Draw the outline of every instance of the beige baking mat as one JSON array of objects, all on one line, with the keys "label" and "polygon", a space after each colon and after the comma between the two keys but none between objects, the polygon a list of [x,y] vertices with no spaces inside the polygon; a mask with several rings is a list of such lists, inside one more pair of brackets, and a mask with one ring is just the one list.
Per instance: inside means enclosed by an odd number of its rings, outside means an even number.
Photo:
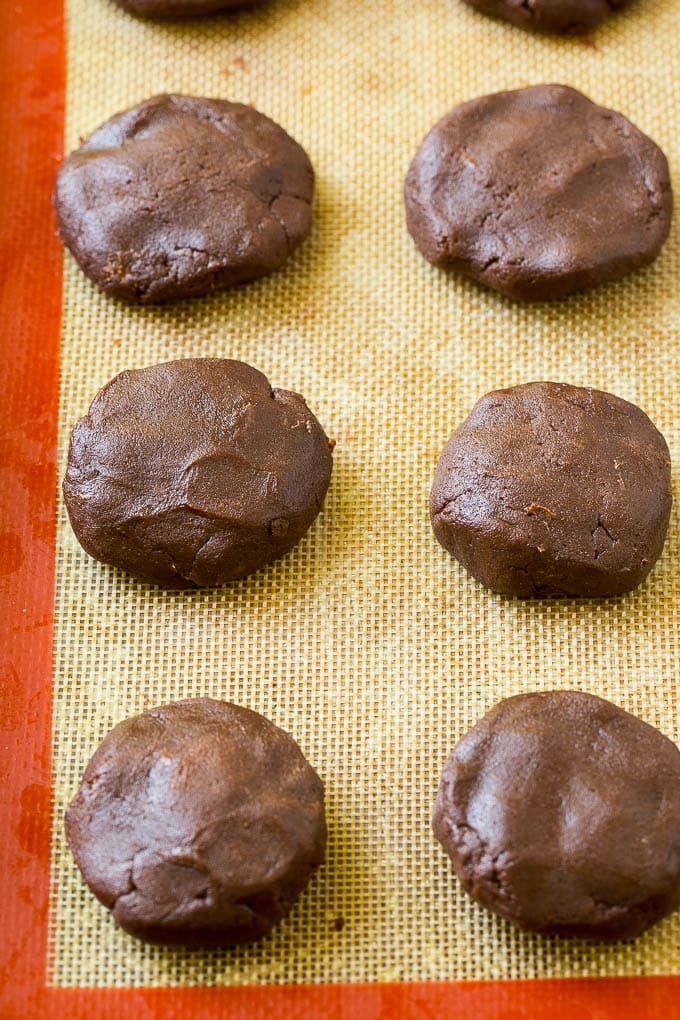
[{"label": "beige baking mat", "polygon": [[[456,739],[499,698],[519,691],[574,687],[609,697],[680,740],[678,513],[674,511],[666,551],[647,585],[629,597],[601,603],[521,602],[487,592],[450,561],[433,539],[426,512],[430,482],[441,446],[478,396],[491,388],[542,378],[603,387],[640,404],[661,429],[680,469],[680,230],[677,223],[658,263],[635,277],[559,304],[523,307],[434,270],[423,261],[405,232],[401,192],[405,170],[425,131],[452,105],[479,94],[535,82],[565,82],[624,112],[662,145],[680,185],[679,6],[675,0],[638,0],[589,40],[546,40],[486,19],[453,0],[273,0],[256,11],[174,26],[137,21],[105,0],[69,0],[67,147],[112,113],[165,89],[251,102],[285,126],[308,150],[319,177],[313,236],[282,272],[233,293],[170,307],[139,309],[106,300],[66,259],[61,384],[61,464],[70,427],[102,384],[120,370],[185,356],[221,355],[243,359],[265,372],[275,386],[300,390],[336,443],[334,476],[324,512],[303,542],[286,559],[245,581],[214,592],[156,591],[92,561],[79,548],[61,512],[58,540],[54,738],[56,784],[50,974],[57,985],[141,985],[360,981],[666,973],[680,971],[680,913],[632,943],[611,946],[526,936],[462,896],[428,824],[440,767]],[[260,945],[221,952],[190,953],[146,947],[120,932],[83,885],[63,841],[62,812],[92,751],[113,723],[148,706],[199,693],[226,698],[259,710],[292,733],[326,782],[330,833],[328,861],[290,918]]]}]

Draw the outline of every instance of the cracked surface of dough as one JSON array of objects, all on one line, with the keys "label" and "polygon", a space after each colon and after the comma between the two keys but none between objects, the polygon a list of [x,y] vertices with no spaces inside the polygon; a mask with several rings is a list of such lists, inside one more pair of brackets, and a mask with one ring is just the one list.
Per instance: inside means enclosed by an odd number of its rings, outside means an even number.
[{"label": "cracked surface of dough", "polygon": [[115,565],[144,580],[164,586],[187,587],[218,585],[247,575],[289,551],[306,532],[322,508],[332,470],[331,443],[300,395],[283,390],[273,390],[262,373],[242,362],[213,358],[180,360],[120,373],[97,394],[87,415],[73,427],[63,492],[72,527],[83,548],[98,561]]},{"label": "cracked surface of dough", "polygon": [[672,198],[667,160],[657,145],[621,114],[596,105],[575,89],[560,85],[540,85],[471,99],[447,113],[427,135],[413,159],[405,183],[406,221],[414,242],[428,261],[442,268],[455,271],[518,300],[550,300],[618,278],[655,260],[670,229]]},{"label": "cracked surface of dough", "polygon": [[433,827],[466,891],[481,903],[530,931],[608,939],[634,937],[676,908],[680,897],[680,751],[666,736],[638,718],[599,697],[575,691],[556,691],[519,695],[500,702],[459,742],[444,766],[433,816]]},{"label": "cracked surface of dough", "polygon": [[83,271],[106,293],[132,302],[154,303],[201,295],[253,280],[279,268],[311,229],[314,174],[306,153],[281,127],[251,107],[223,100],[161,94],[113,117],[96,130],[63,162],[57,177],[54,199],[60,235]]},{"label": "cracked surface of dough", "polygon": [[672,502],[670,456],[665,440],[642,410],[629,402],[599,390],[549,382],[535,382],[491,392],[481,398],[445,446],[437,466],[430,498],[431,522],[438,541],[477,579],[498,592],[523,596],[562,596],[605,597],[629,592],[645,579],[663,550]]},{"label": "cracked surface of dough", "polygon": [[67,839],[87,885],[126,931],[148,941],[164,944],[229,945],[261,938],[288,912],[316,868],[323,862],[326,838],[323,785],[293,739],[260,714],[226,702],[200,698],[165,705],[119,723],[96,750],[87,767],[79,790],[66,813]]}]

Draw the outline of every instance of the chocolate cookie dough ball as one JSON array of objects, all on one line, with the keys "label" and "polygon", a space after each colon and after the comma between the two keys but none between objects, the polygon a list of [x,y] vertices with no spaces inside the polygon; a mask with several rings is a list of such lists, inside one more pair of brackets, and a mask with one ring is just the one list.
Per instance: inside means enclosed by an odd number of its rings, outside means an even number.
[{"label": "chocolate cookie dough ball", "polygon": [[141,579],[163,586],[185,587],[218,585],[247,575],[289,551],[306,532],[322,508],[332,469],[331,445],[318,422],[299,394],[272,389],[263,374],[242,362],[218,359],[187,359],[120,373],[97,394],[88,413],[73,429],[63,492],[72,527],[83,548],[96,559],[119,567]]},{"label": "chocolate cookie dough ball", "polygon": [[201,295],[255,279],[279,268],[310,232],[314,174],[306,152],[279,126],[251,107],[222,100],[163,94],[115,116],[98,128],[62,165],[57,176],[54,199],[60,235],[82,269],[105,293],[134,302],[154,303]]},{"label": "chocolate cookie dough ball", "polygon": [[530,931],[608,939],[635,937],[678,906],[680,899],[680,753],[673,743],[653,727],[603,699],[574,691],[523,694],[500,702],[458,743],[445,765],[433,814],[433,828],[465,890],[483,905]]},{"label": "chocolate cookie dough ball", "polygon": [[628,592],[644,581],[663,549],[672,502],[669,450],[663,437],[639,408],[616,396],[598,390],[548,382],[535,382],[492,392],[481,398],[444,448],[437,466],[430,498],[431,525],[439,542],[478,580],[498,592],[523,596],[567,596],[606,597]]},{"label": "chocolate cookie dough ball", "polygon": [[620,114],[598,106],[574,89],[559,85],[542,85],[477,98],[452,109],[427,135],[411,164],[405,183],[406,220],[409,231],[424,257],[434,265],[459,273],[518,300],[550,300],[615,279],[655,260],[669,232],[672,200],[667,160],[659,148]]},{"label": "chocolate cookie dough ball", "polygon": [[258,713],[227,703],[200,697],[163,706],[117,724],[95,752],[84,773],[82,783],[66,814],[66,834],[72,853],[87,885],[124,930],[151,943],[202,946],[224,946],[260,939],[287,913],[324,857],[326,836],[322,783],[292,738]]},{"label": "chocolate cookie dough ball", "polygon": [[468,4],[485,14],[504,19],[522,27],[548,33],[579,34],[592,30],[613,11],[624,6],[625,0],[463,0]]},{"label": "chocolate cookie dough ball", "polygon": [[113,0],[125,10],[135,14],[161,19],[186,19],[215,13],[224,10],[249,7],[258,4],[262,0]]}]

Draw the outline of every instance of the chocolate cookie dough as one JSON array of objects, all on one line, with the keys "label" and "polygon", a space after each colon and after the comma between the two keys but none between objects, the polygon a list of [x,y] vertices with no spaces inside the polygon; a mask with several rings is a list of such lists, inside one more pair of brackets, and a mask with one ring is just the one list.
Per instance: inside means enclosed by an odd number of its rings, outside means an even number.
[{"label": "chocolate cookie dough", "polygon": [[124,930],[151,943],[203,946],[224,946],[260,939],[286,914],[324,857],[326,836],[322,783],[292,738],[257,712],[231,704],[202,697],[166,705],[118,723],[95,752],[84,773],[81,786],[66,812],[66,834],[72,853],[87,885]]},{"label": "chocolate cookie dough", "polygon": [[677,907],[680,900],[680,753],[673,743],[653,727],[603,699],[574,691],[523,694],[500,702],[458,743],[445,765],[433,815],[433,831],[453,862],[454,869],[466,891],[483,905],[530,931],[608,939],[635,937]]},{"label": "chocolate cookie dough", "polygon": [[548,33],[579,34],[592,30],[612,12],[624,6],[625,0],[463,0],[468,4],[485,14],[504,19],[522,27]]},{"label": "chocolate cookie dough", "polygon": [[550,300],[615,279],[655,260],[669,232],[672,200],[667,160],[659,148],[619,113],[599,107],[574,89],[559,85],[542,85],[477,98],[452,109],[427,135],[411,164],[405,183],[406,220],[409,231],[424,257],[434,265],[459,273],[518,300]]},{"label": "chocolate cookie dough", "polygon": [[247,575],[289,551],[307,531],[321,509],[332,471],[331,444],[301,396],[284,390],[273,390],[263,374],[242,362],[218,359],[187,359],[120,373],[97,394],[88,413],[73,429],[63,492],[72,527],[83,548],[96,559],[119,567],[144,580],[164,586],[184,587],[218,585]]},{"label": "chocolate cookie dough", "polygon": [[603,391],[549,382],[535,382],[492,392],[481,398],[445,446],[436,469],[430,500],[431,521],[437,539],[475,578],[496,591],[525,597],[553,595],[603,597],[629,592],[646,578],[663,549],[672,501],[670,458],[665,440],[644,413],[633,404]]},{"label": "chocolate cookie dough", "polygon": [[105,293],[134,302],[151,303],[202,295],[255,279],[279,268],[310,231],[314,173],[305,151],[278,125],[250,107],[221,100],[162,94],[109,119],[63,162],[57,177],[54,199],[60,235],[82,269]]},{"label": "chocolate cookie dough", "polygon": [[216,13],[223,10],[253,6],[261,0],[113,0],[122,8],[135,14],[162,19],[172,19],[189,18]]}]

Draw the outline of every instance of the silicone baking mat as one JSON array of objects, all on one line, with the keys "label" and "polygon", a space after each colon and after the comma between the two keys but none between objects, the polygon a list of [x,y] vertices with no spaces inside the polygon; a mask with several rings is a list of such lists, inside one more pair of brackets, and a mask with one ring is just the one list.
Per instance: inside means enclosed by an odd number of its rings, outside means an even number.
[{"label": "silicone baking mat", "polygon": [[[429,485],[440,448],[479,395],[491,388],[542,378],[601,386],[641,405],[666,436],[674,463],[679,463],[680,242],[676,226],[656,265],[619,283],[548,306],[522,306],[437,271],[423,261],[405,232],[401,187],[410,160],[425,131],[451,106],[475,95],[537,82],[562,81],[625,113],[661,145],[680,181],[677,43],[680,12],[674,0],[638,0],[587,39],[544,39],[483,18],[455,0],[353,0],[275,0],[255,10],[172,26],[135,20],[105,0],[41,1],[55,39],[15,16],[35,66],[23,73],[24,132],[33,141],[38,180],[22,181],[28,213],[6,212],[24,245],[37,229],[12,277],[20,363],[13,385],[28,405],[19,429],[25,449],[23,490],[42,492],[41,512],[9,494],[10,512],[23,521],[34,560],[10,570],[5,595],[19,623],[24,608],[43,629],[12,630],[22,667],[53,649],[52,697],[53,809],[49,895],[37,910],[47,923],[46,989],[107,989],[113,1011],[115,989],[150,989],[134,1002],[150,1007],[154,988],[187,993],[162,1002],[190,1003],[191,987],[231,986],[233,1006],[236,986],[274,986],[268,1008],[285,1017],[290,986],[321,986],[304,1016],[336,1015],[321,994],[337,985],[348,1017],[431,1008],[436,1001],[472,1005],[472,989],[480,989],[475,1016],[532,1002],[533,979],[673,975],[680,971],[680,913],[637,940],[615,945],[533,937],[482,911],[461,893],[428,824],[441,765],[455,741],[499,698],[521,691],[573,687],[606,696],[680,740],[678,517],[674,509],[666,550],[646,586],[620,600],[523,602],[487,592],[450,560],[431,535],[427,511]],[[87,760],[112,723],[154,704],[199,693],[226,698],[261,711],[293,734],[326,783],[330,838],[327,862],[289,918],[263,943],[226,952],[189,952],[146,947],[120,932],[84,887],[64,843],[62,816]],[[59,499],[55,562],[50,524],[53,497],[55,338],[60,317],[58,471],[60,475],[70,428],[100,386],[119,370],[184,356],[239,357],[265,372],[273,385],[302,392],[336,445],[334,475],[324,512],[298,548],[277,564],[238,584],[207,592],[162,592],[88,560],[72,536]],[[65,257],[62,287],[47,200],[58,144],[44,132],[60,122],[59,39],[65,39],[65,149],[114,112],[162,90],[223,97],[253,104],[279,122],[307,149],[317,172],[315,224],[311,238],[280,273],[238,291],[168,307],[139,309],[106,300]],[[637,1017],[653,1000],[672,1013],[676,984],[652,979],[625,984],[603,981],[542,982],[542,1010],[568,1000]],[[24,807],[43,870],[48,839],[37,818],[47,790],[35,782]],[[46,719],[45,674],[12,733]],[[46,763],[15,737],[17,749],[38,772]],[[43,254],[44,284],[35,296],[35,252]],[[26,571],[24,604],[15,594],[19,567]]]}]

